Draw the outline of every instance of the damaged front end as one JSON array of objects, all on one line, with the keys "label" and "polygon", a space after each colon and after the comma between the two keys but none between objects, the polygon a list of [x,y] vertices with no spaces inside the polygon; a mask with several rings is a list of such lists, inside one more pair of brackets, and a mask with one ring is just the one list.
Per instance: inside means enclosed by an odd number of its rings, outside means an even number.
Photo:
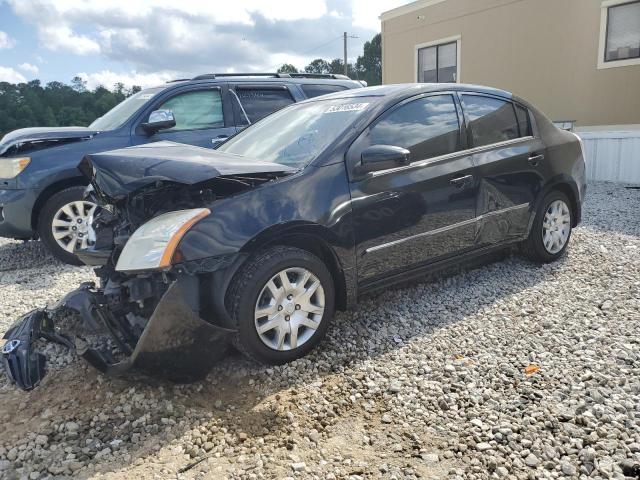
[{"label": "damaged front end", "polygon": [[235,163],[213,151],[166,143],[161,146],[122,150],[87,156],[79,166],[80,170],[91,179],[90,200],[99,205],[92,222],[94,233],[91,248],[75,252],[84,263],[95,266],[99,284],[86,283],[68,294],[52,308],[34,310],[23,317],[6,333],[2,354],[5,370],[12,381],[25,390],[33,389],[46,374],[46,360],[39,347],[43,340],[59,344],[75,352],[100,371],[112,375],[119,375],[134,369],[153,376],[176,382],[191,382],[203,378],[224,353],[232,333],[224,305],[224,295],[230,276],[242,260],[242,254],[209,252],[197,261],[185,259],[179,247],[181,235],[202,216],[211,213],[207,207],[217,200],[260,185],[292,172],[259,162]]},{"label": "damaged front end", "polygon": [[[7,374],[16,385],[25,390],[33,389],[42,379],[46,371],[45,356],[36,349],[36,342],[41,339],[57,343],[74,351],[101,372],[111,375],[123,374],[133,368],[156,377],[175,382],[191,382],[204,378],[225,350],[228,336],[232,331],[203,320],[198,313],[198,299],[192,293],[200,291],[193,283],[198,278],[192,276],[172,279],[152,276],[148,278],[134,278],[118,285],[110,280],[106,288],[96,288],[93,283],[86,283],[68,294],[52,308],[34,310],[23,317],[3,336],[7,341],[2,350],[3,361]],[[67,315],[75,316],[81,323],[80,331],[62,333],[56,324],[56,319]]]}]

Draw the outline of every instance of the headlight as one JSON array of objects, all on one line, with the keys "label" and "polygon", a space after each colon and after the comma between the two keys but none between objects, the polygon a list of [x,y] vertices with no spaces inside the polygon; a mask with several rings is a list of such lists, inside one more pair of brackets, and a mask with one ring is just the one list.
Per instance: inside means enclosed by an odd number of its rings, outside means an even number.
[{"label": "headlight", "polygon": [[129,239],[125,245],[116,265],[116,271],[133,271],[165,268],[170,266],[173,255],[179,242],[184,235],[196,222],[210,214],[210,210],[205,208],[192,209],[176,211],[163,214],[150,220],[138,228]]},{"label": "headlight", "polygon": [[31,161],[30,157],[17,157],[15,158],[0,158],[0,178],[6,178],[4,179],[14,178],[26,168]]}]

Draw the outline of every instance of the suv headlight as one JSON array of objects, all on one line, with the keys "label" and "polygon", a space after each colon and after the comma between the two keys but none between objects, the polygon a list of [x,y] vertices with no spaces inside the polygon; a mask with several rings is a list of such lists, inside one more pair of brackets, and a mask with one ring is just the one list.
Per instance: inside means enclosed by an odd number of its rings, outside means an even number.
[{"label": "suv headlight", "polygon": [[17,157],[13,158],[0,158],[0,178],[11,179],[9,178],[14,178],[19,174],[27,167],[31,160],[30,157]]},{"label": "suv headlight", "polygon": [[156,269],[162,269],[170,266],[174,252],[179,242],[186,232],[197,222],[211,213],[207,208],[194,209],[174,211],[163,214],[148,221],[139,227],[127,241],[119,257],[116,267],[116,271],[134,271]]}]

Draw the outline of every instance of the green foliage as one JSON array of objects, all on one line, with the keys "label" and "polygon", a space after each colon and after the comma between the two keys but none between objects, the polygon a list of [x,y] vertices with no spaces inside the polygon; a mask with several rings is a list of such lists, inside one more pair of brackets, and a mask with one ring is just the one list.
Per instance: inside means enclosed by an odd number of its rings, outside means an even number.
[{"label": "green foliage", "polygon": [[114,85],[113,92],[101,86],[92,91],[88,90],[84,81],[79,77],[75,77],[69,85],[58,82],[51,82],[43,87],[38,79],[27,83],[15,84],[0,81],[0,137],[6,133],[19,128],[38,126],[86,126],[132,94],[140,91],[140,87],[135,86],[128,90],[121,84]]},{"label": "green foliage", "polygon": [[[381,41],[381,35],[377,34],[369,41],[365,42],[363,55],[358,56],[355,66],[350,63],[347,65],[348,75],[351,79],[365,80],[369,86],[380,85],[382,80]],[[344,63],[342,59],[337,58],[330,61],[319,58],[314,60],[304,68],[305,73],[324,74],[344,74]],[[286,65],[295,69],[292,65],[285,64]]]},{"label": "green foliage", "polygon": [[360,76],[359,79],[367,81],[369,86],[380,85],[382,81],[382,64],[381,41],[381,34],[377,34],[369,41],[365,42],[363,55],[359,56],[356,63],[356,68]]},{"label": "green foliage", "polygon": [[330,64],[325,60],[319,58],[314,60],[308,65],[304,69],[305,73],[319,74],[323,74],[334,73],[330,71]]},{"label": "green foliage", "polygon": [[277,73],[290,73],[288,74],[295,73],[299,73],[297,68],[294,65],[285,63],[277,70]]}]

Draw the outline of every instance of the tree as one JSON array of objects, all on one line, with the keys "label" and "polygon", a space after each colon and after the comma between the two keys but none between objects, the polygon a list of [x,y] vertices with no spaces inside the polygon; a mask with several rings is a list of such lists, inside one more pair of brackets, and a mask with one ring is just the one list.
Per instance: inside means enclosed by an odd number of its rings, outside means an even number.
[{"label": "tree", "polygon": [[360,79],[367,81],[368,85],[380,85],[382,82],[382,65],[381,42],[381,34],[377,34],[369,41],[365,42],[363,55],[359,56],[356,63],[356,69],[360,75]]},{"label": "tree", "polygon": [[318,58],[314,60],[308,65],[304,69],[306,73],[319,74],[326,74],[331,73],[330,68],[330,64],[326,60]]},{"label": "tree", "polygon": [[87,83],[83,78],[79,76],[74,76],[71,82],[72,86],[72,87],[76,92],[80,92],[80,93],[88,91],[87,90]]},{"label": "tree", "polygon": [[125,95],[125,87],[123,83],[121,82],[117,82],[116,84],[115,82],[113,89],[113,93],[117,95]]},{"label": "tree", "polygon": [[123,100],[128,96],[141,90],[138,85],[127,90],[123,85],[116,85],[113,92],[103,87],[98,87],[92,91],[88,90],[85,81],[79,76],[72,79],[70,86],[60,82],[50,82],[43,87],[39,80],[33,80],[27,83],[15,84],[0,81],[0,138],[6,133],[19,128],[39,126],[52,126],[87,125]]},{"label": "tree", "polygon": [[293,65],[292,64],[284,63],[277,71],[277,73],[289,73],[287,74],[295,73],[299,73],[297,68]]}]

